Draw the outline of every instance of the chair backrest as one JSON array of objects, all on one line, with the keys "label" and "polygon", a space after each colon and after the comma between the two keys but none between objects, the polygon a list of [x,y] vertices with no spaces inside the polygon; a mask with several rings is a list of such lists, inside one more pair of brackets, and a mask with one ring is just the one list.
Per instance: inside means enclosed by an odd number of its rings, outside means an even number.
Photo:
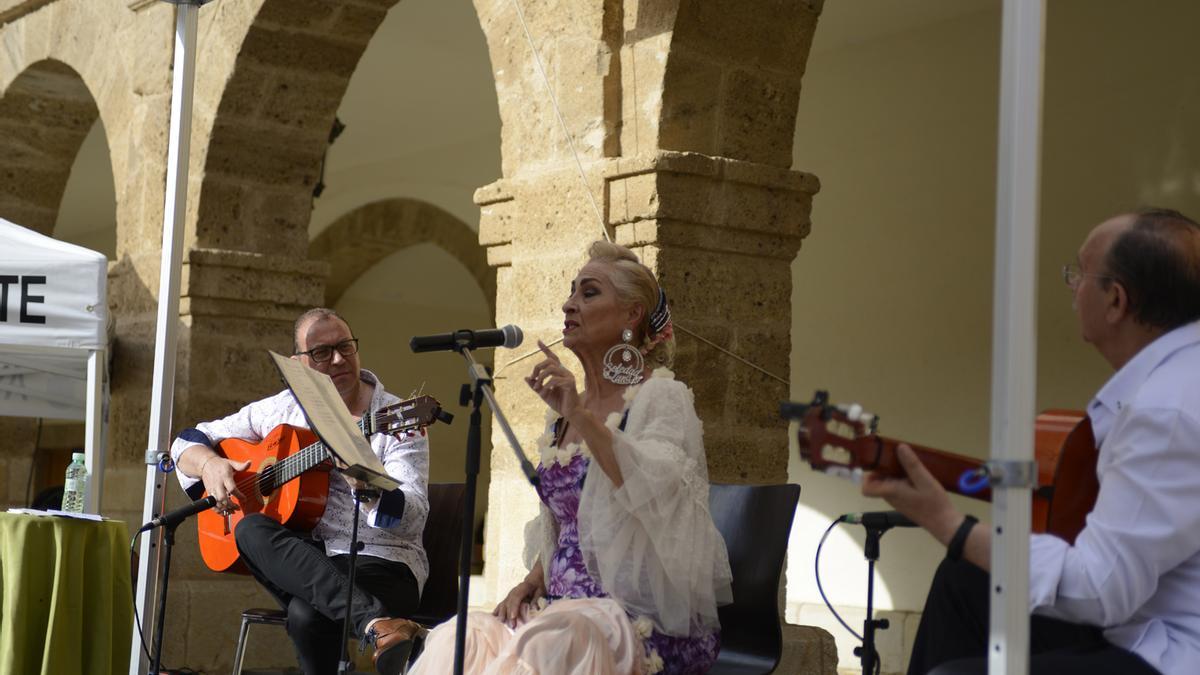
[{"label": "chair backrest", "polygon": [[457,604],[458,584],[458,565],[462,528],[462,520],[465,507],[465,483],[439,483],[428,485],[429,512],[423,535],[423,546],[428,557],[430,573],[425,584],[417,613],[409,618],[426,625],[441,623],[455,614]]},{"label": "chair backrest", "polygon": [[749,485],[713,484],[710,489],[710,509],[715,525],[725,540],[733,576],[732,586],[734,602],[718,609],[722,630],[720,655],[711,673],[770,673],[776,666],[783,651],[778,602],[778,589],[794,514],[800,491],[800,485]]}]

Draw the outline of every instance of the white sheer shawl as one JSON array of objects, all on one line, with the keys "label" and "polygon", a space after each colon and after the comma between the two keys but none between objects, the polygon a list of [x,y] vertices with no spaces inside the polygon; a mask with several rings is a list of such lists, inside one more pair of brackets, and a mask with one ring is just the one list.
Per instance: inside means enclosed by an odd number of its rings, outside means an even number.
[{"label": "white sheer shawl", "polygon": [[[708,634],[719,627],[716,606],[732,602],[731,575],[725,543],[714,525],[708,508],[709,485],[701,422],[697,416],[691,390],[662,367],[646,382],[627,391],[625,431],[617,429],[623,414],[613,413],[606,422],[614,436],[614,450],[625,483],[617,490],[603,470],[593,464],[585,480],[578,510],[580,545],[590,575],[635,618],[646,617],[664,634],[683,636]],[[557,525],[543,503],[541,517],[541,561],[547,567],[557,544]],[[547,436],[543,437],[543,461],[555,457]]]}]

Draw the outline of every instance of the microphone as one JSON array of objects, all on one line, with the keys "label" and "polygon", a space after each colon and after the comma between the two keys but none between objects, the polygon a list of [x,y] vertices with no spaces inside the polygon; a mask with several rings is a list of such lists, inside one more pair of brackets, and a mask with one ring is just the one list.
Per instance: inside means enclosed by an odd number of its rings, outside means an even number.
[{"label": "microphone", "polygon": [[883,512],[870,512],[845,514],[841,518],[846,522],[863,525],[866,527],[876,529],[887,529],[893,527],[917,527],[916,523],[897,511],[885,511]]},{"label": "microphone", "polygon": [[160,526],[175,526],[191,516],[214,507],[217,501],[214,496],[210,495],[203,499],[193,502],[168,513],[162,515],[145,524],[138,530],[138,534]]},{"label": "microphone", "polygon": [[473,330],[461,329],[454,332],[423,336],[415,336],[410,339],[410,349],[415,353],[438,351],[459,351],[463,348],[473,349],[496,347],[515,348],[523,342],[523,333],[518,326],[510,324],[498,329],[489,329]]}]

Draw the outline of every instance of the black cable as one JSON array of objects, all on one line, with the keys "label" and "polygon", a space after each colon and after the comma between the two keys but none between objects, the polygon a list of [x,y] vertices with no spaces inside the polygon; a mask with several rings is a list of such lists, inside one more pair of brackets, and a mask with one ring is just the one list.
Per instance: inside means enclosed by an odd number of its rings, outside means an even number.
[{"label": "black cable", "polygon": [[[138,613],[136,590],[136,584],[131,583],[131,598],[134,616],[142,649],[149,663],[153,664],[154,660],[150,653],[147,645],[145,641],[145,637]],[[138,539],[141,533],[134,535],[131,541],[130,548],[130,556],[131,570],[134,563],[136,554],[135,547]]]},{"label": "black cable", "polygon": [[856,632],[841,618],[827,598],[823,590],[820,579],[819,565],[819,561],[821,549],[828,536],[839,523],[846,521],[846,516],[840,516],[831,523],[821,538],[816,550],[814,565],[815,576],[818,589],[822,599],[830,611],[840,624],[857,639],[862,643],[863,637]]},{"label": "black cable", "polygon": [[24,504],[28,507],[31,506],[32,487],[33,479],[39,455],[38,448],[39,448],[42,434],[43,418],[37,417],[37,428],[33,452],[30,462],[30,466],[28,474]]}]

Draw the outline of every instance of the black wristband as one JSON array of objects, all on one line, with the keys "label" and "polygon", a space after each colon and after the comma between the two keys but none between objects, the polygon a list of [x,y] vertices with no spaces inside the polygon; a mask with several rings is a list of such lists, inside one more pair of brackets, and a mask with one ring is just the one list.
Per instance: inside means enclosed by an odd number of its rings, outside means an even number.
[{"label": "black wristband", "polygon": [[978,519],[971,515],[966,515],[963,522],[958,528],[947,546],[946,559],[953,561],[957,561],[961,559],[966,541],[971,530],[978,523]]}]

